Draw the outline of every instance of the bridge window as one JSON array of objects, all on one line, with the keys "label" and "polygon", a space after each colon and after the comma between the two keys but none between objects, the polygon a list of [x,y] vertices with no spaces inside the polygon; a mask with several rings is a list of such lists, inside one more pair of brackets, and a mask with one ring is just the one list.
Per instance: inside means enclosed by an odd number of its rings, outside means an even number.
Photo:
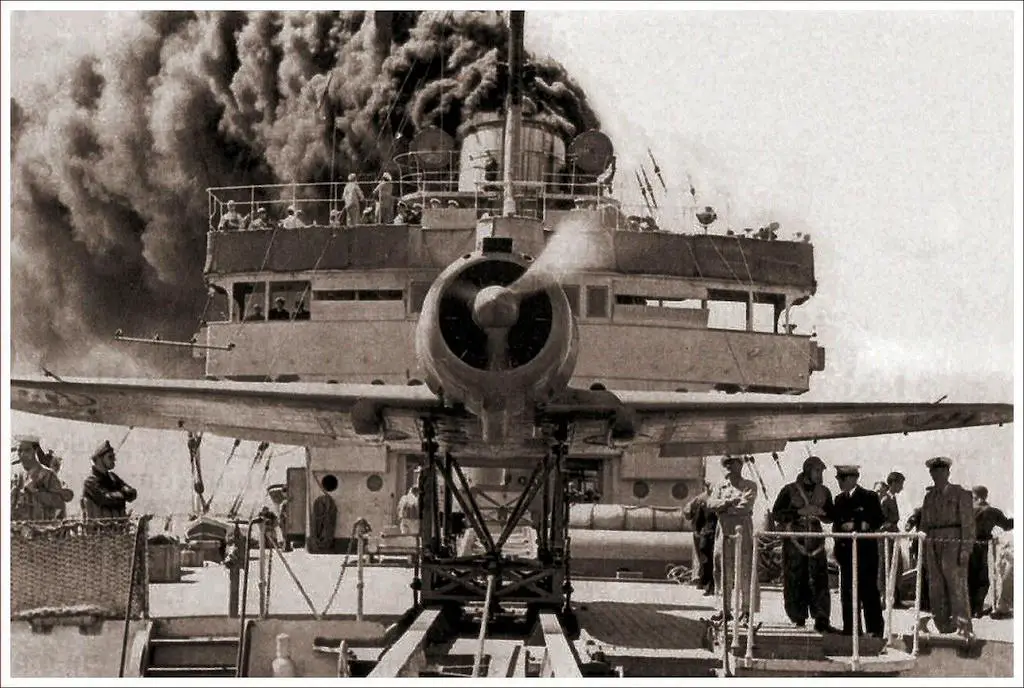
[{"label": "bridge window", "polygon": [[586,289],[587,296],[586,311],[586,316],[593,318],[604,318],[608,317],[609,288],[605,286],[588,286]]},{"label": "bridge window", "polygon": [[270,309],[268,313],[268,320],[310,319],[308,307],[310,290],[310,281],[270,281]]},{"label": "bridge window", "polygon": [[410,284],[409,309],[410,313],[419,313],[422,309],[423,303],[428,292],[431,286],[431,282],[412,281]]},{"label": "bridge window", "polygon": [[578,316],[580,312],[580,287],[577,285],[563,285],[563,289],[567,297],[571,311],[574,315]]},{"label": "bridge window", "polygon": [[232,291],[232,320],[261,321],[266,319],[266,282],[241,282],[233,284]]},{"label": "bridge window", "polygon": [[318,290],[314,292],[314,298],[319,301],[399,301],[403,299],[403,290],[360,290],[344,289],[342,290]]}]

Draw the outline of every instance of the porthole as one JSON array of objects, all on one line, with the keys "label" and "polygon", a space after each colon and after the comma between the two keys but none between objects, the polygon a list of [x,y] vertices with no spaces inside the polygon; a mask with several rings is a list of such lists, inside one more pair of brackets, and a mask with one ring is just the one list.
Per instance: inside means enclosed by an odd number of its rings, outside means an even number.
[{"label": "porthole", "polygon": [[381,490],[384,484],[381,476],[377,474],[372,474],[367,478],[366,483],[367,489],[372,492],[377,492]]},{"label": "porthole", "polygon": [[647,497],[650,491],[649,485],[644,481],[637,481],[634,482],[632,491],[635,498],[639,499],[643,499]]},{"label": "porthole", "polygon": [[677,482],[672,486],[671,493],[673,498],[680,501],[685,499],[688,494],[688,486],[683,482]]},{"label": "porthole", "polygon": [[327,474],[321,478],[320,483],[321,486],[324,491],[329,493],[335,491],[338,487],[339,483],[337,477],[332,474]]}]

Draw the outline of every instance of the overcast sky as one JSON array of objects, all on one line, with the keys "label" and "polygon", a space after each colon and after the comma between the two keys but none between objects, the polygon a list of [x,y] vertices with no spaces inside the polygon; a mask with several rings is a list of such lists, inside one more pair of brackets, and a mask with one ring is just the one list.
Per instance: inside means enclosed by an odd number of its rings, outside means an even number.
[{"label": "overcast sky", "polygon": [[[1011,12],[536,11],[527,13],[527,49],[557,57],[585,88],[617,150],[620,189],[626,202],[639,202],[631,172],[653,149],[673,193],[662,205],[683,206],[688,177],[694,182],[700,203],[715,205],[723,222],[739,229],[778,219],[784,236],[810,231],[815,249],[818,294],[792,315],[802,331],[815,331],[827,352],[826,371],[813,374],[808,400],[903,401],[1013,401],[1020,300],[1014,308],[1015,270],[1021,227],[1014,224],[1014,159],[1021,147],[1014,137],[1014,28],[1021,18]],[[1014,426],[823,442],[812,449],[829,463],[864,463],[866,482],[879,478],[895,467],[910,475],[905,506],[920,499],[927,476],[922,462],[937,453],[954,457],[953,481],[988,484],[993,501],[1009,508],[1020,477],[1014,457]],[[103,44],[105,28],[118,19],[92,13],[15,15],[11,37],[11,88],[16,95],[33,78],[50,73],[72,53]],[[14,430],[42,431],[52,443],[79,459],[104,436],[118,440],[124,432],[16,415]],[[138,441],[140,454],[173,436],[184,479],[168,478],[176,486],[187,486],[184,442],[176,434],[135,432],[124,449]],[[791,444],[783,459],[790,478],[810,448]],[[770,488],[782,483],[777,470],[770,467]],[[125,460],[125,477],[143,473]]]}]

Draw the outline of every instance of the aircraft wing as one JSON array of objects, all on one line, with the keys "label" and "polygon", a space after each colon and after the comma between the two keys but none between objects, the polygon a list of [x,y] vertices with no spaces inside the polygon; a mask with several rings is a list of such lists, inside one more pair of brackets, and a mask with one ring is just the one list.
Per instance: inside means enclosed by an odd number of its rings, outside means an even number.
[{"label": "aircraft wing", "polygon": [[[525,459],[545,453],[548,442],[544,433],[535,433],[524,418],[522,437],[508,437],[501,447],[485,446],[479,432],[479,420],[461,410],[448,408],[426,386],[161,380],[12,378],[11,408],[47,416],[114,425],[208,432],[226,437],[305,446],[330,446],[358,440],[381,441],[418,451],[418,420],[429,415],[438,420],[438,436],[460,451],[481,457]],[[540,407],[531,423],[541,426],[564,422],[573,427],[571,452],[616,449],[631,444],[658,445],[660,456],[673,457],[781,451],[787,442],[935,430],[1008,423],[1014,419],[1011,404],[910,403],[728,402],[710,401],[682,393],[568,390],[557,399]]]},{"label": "aircraft wing", "polygon": [[415,421],[420,414],[442,408],[438,397],[424,386],[305,383],[249,383],[218,381],[15,378],[11,380],[11,409],[42,415],[96,423],[173,430],[201,431],[232,438],[306,446],[329,446],[348,440],[374,438],[416,441]]},{"label": "aircraft wing", "polygon": [[[788,442],[916,432],[1009,423],[1013,421],[1013,404],[958,403],[724,402],[697,400],[670,393],[630,391],[606,392],[575,391],[573,395],[547,406],[545,412],[553,416],[578,417],[577,435],[583,427],[592,431],[582,438],[584,442],[595,444],[614,442],[661,445],[660,456],[701,456],[732,453],[757,453],[782,450]],[[599,419],[611,413],[614,420],[604,425],[583,419]]]}]

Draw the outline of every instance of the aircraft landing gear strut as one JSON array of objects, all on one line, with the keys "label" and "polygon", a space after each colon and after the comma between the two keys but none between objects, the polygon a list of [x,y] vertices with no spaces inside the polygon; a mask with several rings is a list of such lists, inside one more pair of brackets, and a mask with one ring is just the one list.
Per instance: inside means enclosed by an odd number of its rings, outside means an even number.
[{"label": "aircraft landing gear strut", "polygon": [[[504,604],[526,605],[530,610],[567,611],[572,588],[569,578],[568,534],[568,486],[563,469],[568,446],[568,427],[563,423],[554,429],[551,450],[533,469],[510,509],[499,509],[497,515],[484,513],[477,498],[481,493],[477,486],[471,486],[463,466],[450,452],[441,453],[433,424],[425,421],[423,429],[423,462],[419,477],[421,554],[414,589],[419,582],[419,603],[425,607],[458,607],[482,603],[487,595],[488,579],[493,576],[492,607],[496,609]],[[528,512],[533,516],[533,526],[525,518]]]}]

